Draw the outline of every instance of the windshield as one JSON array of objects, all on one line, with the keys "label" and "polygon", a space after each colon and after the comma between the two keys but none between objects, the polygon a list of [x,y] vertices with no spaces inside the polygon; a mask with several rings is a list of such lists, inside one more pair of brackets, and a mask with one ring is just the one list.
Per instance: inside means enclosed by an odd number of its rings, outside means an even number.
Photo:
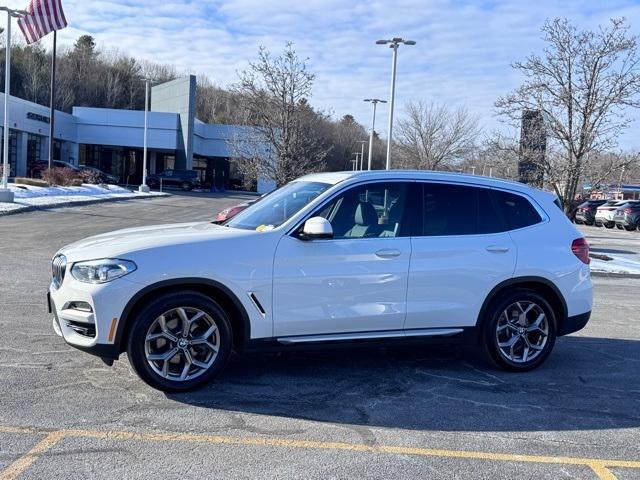
[{"label": "windshield", "polygon": [[279,226],[285,222],[313,200],[332,186],[328,183],[295,181],[290,183],[271,193],[231,219],[224,225],[234,228],[263,231],[270,230]]}]

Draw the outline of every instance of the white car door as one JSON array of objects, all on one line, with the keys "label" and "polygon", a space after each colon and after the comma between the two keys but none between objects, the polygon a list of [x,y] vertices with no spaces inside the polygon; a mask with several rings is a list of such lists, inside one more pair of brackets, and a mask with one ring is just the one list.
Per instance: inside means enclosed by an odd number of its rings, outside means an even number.
[{"label": "white car door", "polygon": [[515,267],[517,253],[515,244],[504,226],[502,219],[494,207],[494,201],[489,190],[484,188],[454,184],[422,183],[422,190],[422,221],[418,221],[417,230],[412,238],[412,254],[407,299],[407,317],[404,330],[430,328],[474,326],[483,303],[494,286],[512,277]]},{"label": "white car door", "polygon": [[406,312],[407,279],[411,254],[411,243],[403,221],[409,184],[404,182],[375,182],[351,187],[335,196],[307,218],[321,216],[330,221],[334,234],[333,239],[303,240],[297,236],[297,231],[283,237],[277,247],[274,262],[273,287],[274,330],[275,336],[293,336],[355,332],[402,331]]}]

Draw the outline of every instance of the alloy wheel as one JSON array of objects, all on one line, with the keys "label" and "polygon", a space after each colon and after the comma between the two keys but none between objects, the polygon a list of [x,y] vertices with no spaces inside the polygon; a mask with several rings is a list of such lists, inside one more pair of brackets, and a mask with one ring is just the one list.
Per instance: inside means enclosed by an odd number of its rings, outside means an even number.
[{"label": "alloy wheel", "polygon": [[205,373],[214,363],[217,357],[220,346],[220,336],[216,323],[210,315],[200,309],[188,307],[179,307],[170,310],[157,317],[152,323],[147,332],[145,339],[145,357],[150,367],[159,375],[168,380],[179,381],[191,380]]},{"label": "alloy wheel", "polygon": [[549,322],[543,309],[535,303],[530,301],[519,301],[510,305],[501,313],[496,326],[496,340],[500,354],[509,361],[520,364],[531,362],[541,355],[548,341],[549,333]]}]

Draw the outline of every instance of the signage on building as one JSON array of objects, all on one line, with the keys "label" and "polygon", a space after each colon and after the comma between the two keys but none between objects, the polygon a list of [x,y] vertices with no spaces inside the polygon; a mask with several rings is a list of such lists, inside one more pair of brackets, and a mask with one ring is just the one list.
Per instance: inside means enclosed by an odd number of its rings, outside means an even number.
[{"label": "signage on building", "polygon": [[51,119],[47,116],[46,116],[32,112],[27,112],[27,118],[31,120],[34,120],[49,124]]}]

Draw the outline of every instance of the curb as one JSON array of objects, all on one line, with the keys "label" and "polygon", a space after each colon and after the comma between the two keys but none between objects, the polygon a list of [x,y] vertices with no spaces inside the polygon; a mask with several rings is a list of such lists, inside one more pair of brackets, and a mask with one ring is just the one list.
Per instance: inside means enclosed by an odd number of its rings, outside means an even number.
[{"label": "curb", "polygon": [[123,198],[114,197],[104,198],[97,198],[94,200],[85,200],[74,202],[62,203],[51,205],[26,205],[22,208],[17,209],[4,212],[0,212],[0,217],[40,210],[46,210],[69,207],[91,205],[91,204],[113,202],[131,200],[144,200],[168,197],[172,195],[168,193],[162,192],[163,193],[147,196],[142,196],[138,197],[134,196],[130,196]]},{"label": "curb", "polygon": [[623,278],[636,279],[640,279],[640,274],[624,273],[601,272],[597,271],[592,271],[590,275],[594,277],[613,278]]}]

